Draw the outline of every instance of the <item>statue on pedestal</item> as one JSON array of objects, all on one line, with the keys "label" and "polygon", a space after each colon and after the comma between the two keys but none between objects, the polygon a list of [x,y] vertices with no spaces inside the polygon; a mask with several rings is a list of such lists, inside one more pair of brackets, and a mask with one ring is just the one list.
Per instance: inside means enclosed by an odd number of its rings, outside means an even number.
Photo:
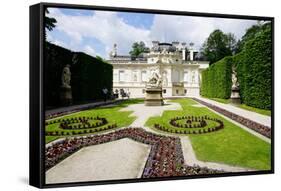
[{"label": "statue on pedestal", "polygon": [[238,88],[239,86],[239,84],[237,78],[237,73],[234,67],[232,67],[232,88]]},{"label": "statue on pedestal", "polygon": [[152,75],[149,79],[146,85],[146,88],[162,88],[162,77],[160,76],[155,72],[154,71]]},{"label": "statue on pedestal", "polygon": [[154,71],[152,75],[149,79],[146,85],[146,89],[145,104],[147,106],[161,106],[165,103],[163,103],[162,89],[162,77],[155,72]]},{"label": "statue on pedestal", "polygon": [[239,84],[238,82],[236,69],[233,65],[232,70],[232,82],[231,95],[230,99],[231,97],[231,102],[235,104],[240,104],[241,102],[239,91],[240,91]]},{"label": "statue on pedestal", "polygon": [[[71,80],[71,76],[70,65],[68,64],[63,68],[61,78],[61,101],[62,105],[71,105],[72,103],[72,97]],[[72,63],[73,65],[77,63],[78,59],[77,58],[77,54],[74,54],[72,58]]]},{"label": "statue on pedestal", "polygon": [[62,76],[62,87],[65,88],[71,88],[70,84],[71,78],[70,65],[67,64],[63,69]]}]

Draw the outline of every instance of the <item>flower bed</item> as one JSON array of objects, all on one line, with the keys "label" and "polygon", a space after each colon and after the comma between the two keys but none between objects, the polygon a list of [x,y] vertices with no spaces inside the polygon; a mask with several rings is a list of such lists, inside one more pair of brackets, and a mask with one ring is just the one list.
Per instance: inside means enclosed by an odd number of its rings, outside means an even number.
[{"label": "flower bed", "polygon": [[45,152],[45,165],[46,169],[49,169],[57,164],[64,159],[80,149],[87,146],[96,145],[113,141],[118,140],[124,138],[130,138],[134,140],[151,146],[151,150],[144,169],[143,171],[142,178],[160,177],[183,176],[201,174],[207,174],[222,173],[223,171],[214,170],[197,166],[189,166],[184,164],[184,160],[181,146],[179,138],[157,135],[146,131],[140,128],[128,128],[110,133],[101,135],[93,135],[81,137],[77,137],[65,139],[57,142],[46,147]]},{"label": "flower bed", "polygon": [[[220,130],[224,128],[224,125],[222,121],[218,119],[214,118],[210,118],[209,116],[179,116],[174,118],[169,121],[170,126],[168,127],[163,126],[159,124],[154,124],[154,128],[159,129],[157,130],[165,131],[170,133],[183,134],[201,134],[208,133]],[[208,121],[213,121],[217,124],[213,127],[209,125],[208,125]],[[180,122],[184,120],[184,123]]]},{"label": "flower bed", "polygon": [[[117,124],[115,123],[111,125],[103,126],[107,124],[108,124],[108,120],[106,118],[98,117],[100,116],[94,117],[88,117],[82,116],[84,117],[74,117],[66,119],[59,119],[45,122],[45,126],[54,124],[59,123],[59,128],[63,129],[62,130],[62,131],[46,131],[46,136],[55,136],[74,135],[85,134],[98,132],[115,128],[117,127]],[[63,131],[64,130],[74,130],[72,131]]]}]

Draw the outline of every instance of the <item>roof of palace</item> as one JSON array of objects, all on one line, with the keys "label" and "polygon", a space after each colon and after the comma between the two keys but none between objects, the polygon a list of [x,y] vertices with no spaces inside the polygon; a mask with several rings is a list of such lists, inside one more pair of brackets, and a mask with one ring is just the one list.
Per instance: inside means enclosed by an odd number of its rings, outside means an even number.
[{"label": "roof of palace", "polygon": [[[152,47],[148,49],[148,51],[141,54],[137,57],[133,57],[130,55],[118,55],[116,51],[116,53],[113,57],[111,54],[109,61],[113,62],[132,61],[146,62],[147,61],[147,57],[151,52],[158,53],[158,54],[164,51],[168,52],[169,53],[179,52],[180,53],[184,50],[188,53],[190,52],[190,49],[186,47],[186,43],[180,43],[176,41],[175,41],[171,43],[155,41],[152,41]],[[194,61],[206,61],[206,60],[202,55],[201,53],[192,49],[194,53]],[[189,60],[190,59],[188,54],[187,55],[187,60]]]}]

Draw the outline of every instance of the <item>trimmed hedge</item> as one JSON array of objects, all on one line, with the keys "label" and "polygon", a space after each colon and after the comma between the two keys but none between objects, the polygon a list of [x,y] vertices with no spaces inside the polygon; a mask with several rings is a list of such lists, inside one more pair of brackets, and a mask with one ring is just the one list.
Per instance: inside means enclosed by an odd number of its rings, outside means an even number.
[{"label": "trimmed hedge", "polygon": [[233,63],[236,68],[238,81],[240,85],[240,94],[242,103],[256,108],[267,109],[271,109],[272,77],[272,52],[271,25],[270,23],[266,23],[259,32],[256,33],[254,38],[251,39],[246,42],[241,52],[231,57],[226,57],[210,66],[210,67],[202,72],[201,95],[212,98],[218,98],[229,99],[231,92],[231,87],[232,83],[231,78],[231,67]]},{"label": "trimmed hedge", "polygon": [[208,68],[206,70],[202,71],[201,94],[202,96],[214,98],[219,98],[228,99],[230,96],[231,92],[232,80],[231,82],[232,62],[232,57],[228,56],[215,63]]},{"label": "trimmed hedge", "polygon": [[240,91],[242,102],[250,106],[263,109],[271,109],[272,75],[272,51],[271,28],[270,24],[261,31],[262,32],[257,33],[254,39],[248,41],[245,45],[241,53],[234,56],[233,61],[237,68],[238,79],[240,86]]},{"label": "trimmed hedge", "polygon": [[[83,53],[79,52],[73,52],[69,50],[55,45],[48,42],[46,42],[46,50],[44,74],[44,82],[46,106],[49,108],[57,107],[61,106],[60,94],[61,88],[61,79],[62,71],[65,65],[69,63],[72,76],[71,79],[71,83],[73,100],[73,104],[85,103],[91,101],[97,100],[103,98],[102,91],[103,87],[105,87],[110,91],[112,90],[113,76],[113,66],[101,60]],[[77,55],[78,62],[73,66],[72,59],[74,54],[78,54]]]}]

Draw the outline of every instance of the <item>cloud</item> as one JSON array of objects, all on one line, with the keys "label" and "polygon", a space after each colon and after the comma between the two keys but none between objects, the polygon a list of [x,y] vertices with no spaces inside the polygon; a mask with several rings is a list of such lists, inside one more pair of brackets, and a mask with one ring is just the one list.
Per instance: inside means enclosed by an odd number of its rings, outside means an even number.
[{"label": "cloud", "polygon": [[[68,15],[55,8],[49,8],[50,16],[57,19],[57,25],[54,31],[50,32],[54,41],[67,48],[77,51],[84,51],[94,56],[98,51],[102,57],[108,57],[108,54],[112,49],[114,43],[118,44],[118,54],[128,54],[134,41],[144,41],[149,46],[151,45],[151,41],[154,40],[170,42],[175,41],[191,43],[192,41],[198,49],[201,46],[205,40],[214,29],[219,29],[226,33],[230,32],[234,33],[237,38],[241,38],[247,28],[256,23],[254,20],[228,19],[184,16],[160,15],[155,15],[151,26],[144,28],[141,24],[139,27],[130,25],[125,20],[118,16],[117,12],[101,11],[89,11],[87,15],[78,14]],[[55,31],[62,33],[68,37],[68,42],[55,39]],[[98,39],[98,41],[91,44],[84,39]],[[76,12],[80,10],[72,10]]]},{"label": "cloud", "polygon": [[80,46],[80,43],[82,43],[84,37],[90,37],[98,39],[105,47],[107,54],[111,50],[114,43],[118,43],[118,51],[123,54],[127,54],[133,42],[142,40],[146,42],[149,34],[149,30],[144,29],[140,29],[132,26],[125,23],[121,18],[117,17],[117,13],[104,11],[97,11],[90,15],[85,16],[81,15],[76,16],[64,15],[60,10],[56,9],[49,9],[50,17],[56,18],[57,22],[57,30],[62,31],[72,39],[70,43],[72,47],[76,46]]},{"label": "cloud", "polygon": [[250,20],[232,19],[212,18],[200,17],[182,16],[160,15],[156,15],[154,22],[151,28],[150,39],[156,39],[162,41],[169,41],[167,42],[176,41],[185,42],[190,43],[191,42],[195,43],[196,47],[200,47],[208,37],[210,33],[216,29],[219,29],[226,33],[234,33],[237,38],[241,38],[247,28],[256,23],[256,21]]},{"label": "cloud", "polygon": [[84,49],[85,53],[90,54],[88,55],[96,56],[96,52],[90,45],[86,45]]}]

